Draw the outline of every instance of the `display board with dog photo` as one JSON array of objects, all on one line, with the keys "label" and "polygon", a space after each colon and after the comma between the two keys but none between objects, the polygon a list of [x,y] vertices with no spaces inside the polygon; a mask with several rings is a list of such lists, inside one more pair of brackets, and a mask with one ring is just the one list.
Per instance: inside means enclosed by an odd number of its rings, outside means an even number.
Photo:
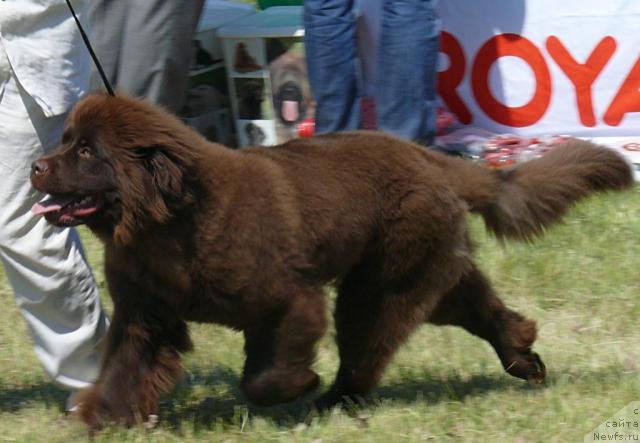
[{"label": "display board with dog photo", "polygon": [[230,39],[224,41],[225,58],[230,89],[232,106],[236,124],[237,142],[238,146],[265,145],[277,144],[274,124],[272,119],[273,113],[268,98],[269,80],[266,65],[266,57],[263,40],[258,38],[248,38],[246,39]]},{"label": "display board with dog photo", "polygon": [[[272,8],[247,18],[246,23],[235,23],[233,31],[223,27],[221,35],[223,43],[225,62],[237,135],[238,146],[275,145],[299,136],[301,124],[308,125],[314,121],[315,113],[315,102],[312,96],[307,74],[300,14],[291,14],[300,8],[284,8],[281,22],[277,20],[278,8]],[[262,20],[266,27],[261,30],[255,25],[260,23],[260,15],[264,15],[271,20]],[[281,26],[283,22],[292,23],[289,28]],[[243,24],[248,32],[246,36],[242,36]],[[277,23],[277,28],[268,26]]]}]

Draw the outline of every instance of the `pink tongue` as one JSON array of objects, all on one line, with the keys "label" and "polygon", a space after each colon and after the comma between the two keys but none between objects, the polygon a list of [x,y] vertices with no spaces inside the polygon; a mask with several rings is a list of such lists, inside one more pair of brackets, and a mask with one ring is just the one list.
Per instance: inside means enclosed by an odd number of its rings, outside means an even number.
[{"label": "pink tongue", "polygon": [[35,215],[41,215],[50,212],[58,211],[71,202],[74,198],[65,198],[49,197],[49,198],[33,205],[30,211]]},{"label": "pink tongue", "polygon": [[282,113],[284,120],[289,122],[293,122],[297,120],[299,115],[299,111],[298,102],[289,100],[283,100],[282,105]]}]

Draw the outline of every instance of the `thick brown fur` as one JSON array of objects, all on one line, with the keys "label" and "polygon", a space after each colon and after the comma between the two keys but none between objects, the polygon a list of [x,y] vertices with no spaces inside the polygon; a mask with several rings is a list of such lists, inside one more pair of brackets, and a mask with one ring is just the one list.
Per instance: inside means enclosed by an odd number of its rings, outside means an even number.
[{"label": "thick brown fur", "polygon": [[[338,290],[335,315],[340,361],[336,382],[319,403],[330,406],[347,398],[369,396],[397,348],[424,322],[461,326],[492,344],[507,372],[523,379],[541,381],[545,375],[544,364],[531,348],[536,337],[536,324],[504,306],[474,263],[466,223],[467,210],[480,213],[496,236],[528,240],[559,219],[573,202],[595,191],[624,189],[632,183],[631,169],[615,152],[583,142],[571,142],[544,157],[506,171],[491,171],[379,133],[355,132],[295,140],[276,147],[233,150],[208,142],[158,107],[130,98],[93,95],[79,103],[69,118],[62,147],[42,160],[33,182],[39,190],[53,194],[99,194],[100,212],[83,221],[106,243],[106,274],[115,310],[100,379],[84,395],[79,416],[94,428],[109,420],[133,425],[157,410],[159,396],[169,390],[181,371],[179,354],[191,349],[186,321],[215,322],[240,330],[245,334],[247,356],[241,386],[249,399],[261,405],[289,401],[318,387],[318,376],[311,370],[316,342],[326,332],[324,285],[333,284]],[[79,146],[90,146],[92,156],[84,160],[75,153]]]}]

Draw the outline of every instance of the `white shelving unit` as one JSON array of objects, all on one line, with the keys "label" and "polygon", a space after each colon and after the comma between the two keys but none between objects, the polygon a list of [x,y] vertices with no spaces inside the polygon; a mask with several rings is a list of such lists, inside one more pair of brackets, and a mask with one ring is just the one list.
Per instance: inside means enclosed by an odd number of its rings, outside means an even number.
[{"label": "white shelving unit", "polygon": [[[244,17],[219,29],[218,35],[222,41],[228,86],[230,92],[233,115],[239,146],[264,145],[273,145],[297,136],[297,125],[302,118],[313,118],[314,103],[308,85],[303,40],[304,34],[302,6],[282,6],[269,8],[254,15]],[[295,105],[295,118],[290,121],[282,118],[282,112],[275,104],[283,102],[280,98],[280,78],[283,71],[294,72],[298,76],[290,81],[299,88],[300,96]],[[288,105],[294,102],[288,99]]]}]

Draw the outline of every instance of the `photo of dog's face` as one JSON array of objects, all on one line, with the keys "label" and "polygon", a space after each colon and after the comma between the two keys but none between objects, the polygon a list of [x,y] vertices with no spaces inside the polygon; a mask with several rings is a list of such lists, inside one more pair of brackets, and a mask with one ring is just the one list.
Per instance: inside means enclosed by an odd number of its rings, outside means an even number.
[{"label": "photo of dog's face", "polygon": [[255,57],[251,53],[251,47],[244,42],[238,42],[235,48],[235,52],[233,62],[233,68],[236,72],[241,73],[248,73],[258,71],[262,69],[262,66],[257,62]]},{"label": "photo of dog's face", "polygon": [[238,115],[239,119],[250,120],[258,120],[267,118],[263,109],[263,103],[265,99],[265,82],[261,79],[247,79],[239,78],[234,80],[235,84],[236,92],[238,99]]},{"label": "photo of dog's face", "polygon": [[247,138],[249,145],[263,145],[266,140],[266,136],[263,130],[257,125],[249,121],[244,127],[245,134]]},{"label": "photo of dog's face", "polygon": [[288,39],[273,39],[276,41],[270,43],[268,54],[273,58],[269,66],[271,79],[271,86],[276,124],[276,129],[279,139],[283,141],[297,136],[297,125],[304,120],[314,116],[315,112],[315,104],[308,79],[304,51],[299,41],[285,41]]}]

